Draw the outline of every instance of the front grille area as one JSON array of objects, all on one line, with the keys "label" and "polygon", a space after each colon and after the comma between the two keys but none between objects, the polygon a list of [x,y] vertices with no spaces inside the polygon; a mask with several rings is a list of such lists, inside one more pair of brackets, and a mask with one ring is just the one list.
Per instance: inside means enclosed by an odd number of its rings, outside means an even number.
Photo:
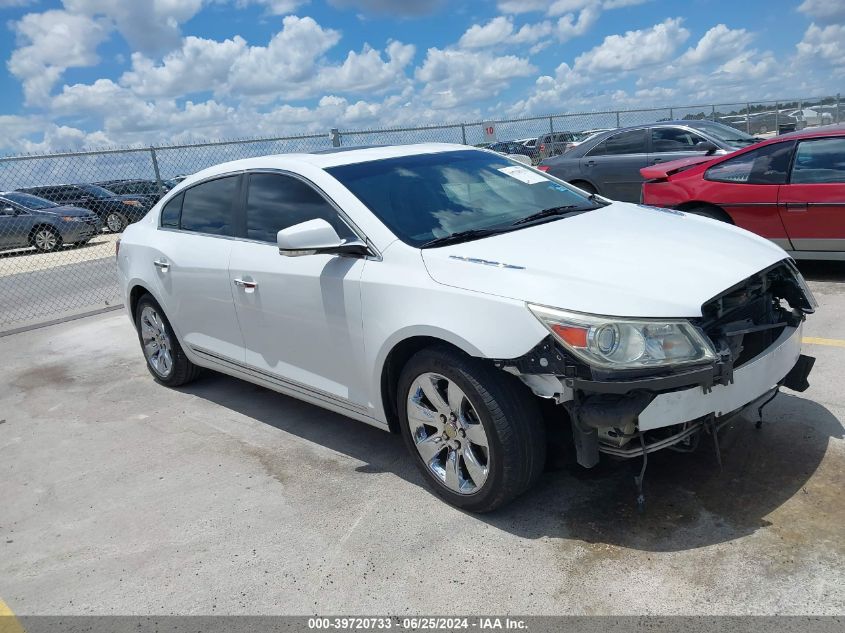
[{"label": "front grille area", "polygon": [[772,345],[787,326],[797,326],[804,317],[804,313],[812,310],[809,297],[805,295],[797,276],[797,271],[789,261],[785,260],[748,278],[705,303],[702,307],[703,318],[700,325],[713,342],[718,352],[724,356],[729,353],[734,368],[740,367]]}]

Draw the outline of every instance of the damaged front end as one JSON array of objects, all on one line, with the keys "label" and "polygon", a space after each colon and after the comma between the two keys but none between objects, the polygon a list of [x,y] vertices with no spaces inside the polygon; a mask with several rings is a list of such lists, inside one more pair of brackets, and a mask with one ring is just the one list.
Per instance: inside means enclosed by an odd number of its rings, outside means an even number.
[{"label": "damaged front end", "polygon": [[[649,339],[654,366],[614,368],[610,362],[584,362],[590,356],[575,345],[595,345],[595,329],[572,333],[569,323],[548,325],[551,334],[521,358],[494,361],[498,367],[519,377],[536,395],[552,399],[566,408],[571,424],[577,462],[586,468],[597,465],[601,452],[617,458],[645,457],[650,453],[661,449],[694,450],[702,432],[709,431],[715,440],[718,429],[740,411],[756,405],[761,411],[783,385],[797,391],[805,390],[814,359],[800,354],[801,331],[804,318],[816,308],[815,299],[792,261],[786,259],[746,279],[702,304],[702,317],[678,321],[677,332],[668,330],[663,321],[654,327],[664,348],[684,349],[686,363],[659,362],[661,350]],[[697,340],[707,347],[697,353],[703,360],[696,359]]]}]

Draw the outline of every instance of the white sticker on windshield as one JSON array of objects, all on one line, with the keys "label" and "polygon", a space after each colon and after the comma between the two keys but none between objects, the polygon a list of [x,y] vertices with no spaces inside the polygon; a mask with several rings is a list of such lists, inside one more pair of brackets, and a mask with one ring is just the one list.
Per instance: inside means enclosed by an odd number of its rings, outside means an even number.
[{"label": "white sticker on windshield", "polygon": [[527,184],[534,184],[544,182],[549,182],[549,180],[542,175],[520,166],[508,166],[497,169],[501,172]]}]

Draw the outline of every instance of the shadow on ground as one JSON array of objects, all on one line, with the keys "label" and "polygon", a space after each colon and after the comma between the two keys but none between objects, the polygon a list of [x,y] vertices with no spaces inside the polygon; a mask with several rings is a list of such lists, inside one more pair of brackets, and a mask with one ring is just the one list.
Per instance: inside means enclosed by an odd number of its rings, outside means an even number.
[{"label": "shadow on ground", "polygon": [[[530,539],[543,537],[576,539],[589,543],[601,543],[648,551],[673,551],[691,549],[736,539],[769,525],[765,518],[797,494],[807,494],[805,487],[824,458],[830,438],[843,438],[843,425],[823,406],[799,396],[780,394],[766,410],[763,429],[740,417],[719,432],[723,468],[718,467],[711,438],[704,436],[697,451],[691,455],[665,451],[650,455],[645,484],[647,503],[643,514],[637,511],[633,478],[642,461],[607,462],[592,470],[570,469],[546,473],[533,490],[500,511],[477,517],[505,531]],[[356,469],[360,474],[390,472],[421,487],[427,486],[407,454],[401,438],[280,394],[224,376],[209,372],[185,391],[365,463]],[[845,512],[840,501],[842,481],[829,481],[814,486],[814,501],[842,515],[825,524],[843,525]],[[814,480],[828,477],[828,472],[819,473]],[[832,478],[842,478],[834,467]]]},{"label": "shadow on ground", "polygon": [[807,280],[825,282],[836,282],[845,283],[845,261],[821,261],[806,260],[802,261],[798,261],[798,267],[803,275]]}]

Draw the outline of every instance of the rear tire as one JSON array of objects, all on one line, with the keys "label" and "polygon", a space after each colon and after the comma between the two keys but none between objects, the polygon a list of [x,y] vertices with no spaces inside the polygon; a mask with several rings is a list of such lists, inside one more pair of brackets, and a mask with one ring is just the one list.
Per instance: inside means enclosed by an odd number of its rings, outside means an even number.
[{"label": "rear tire", "polygon": [[545,428],[537,402],[518,380],[482,362],[443,345],[422,350],[413,356],[403,368],[398,382],[397,403],[402,435],[415,463],[434,492],[452,505],[474,512],[488,512],[499,508],[527,490],[543,472],[546,454]]},{"label": "rear tire", "polygon": [[147,368],[157,381],[169,387],[177,387],[191,382],[199,376],[201,369],[188,360],[169,322],[160,307],[150,294],[145,294],[139,299],[135,311],[135,324]]}]

